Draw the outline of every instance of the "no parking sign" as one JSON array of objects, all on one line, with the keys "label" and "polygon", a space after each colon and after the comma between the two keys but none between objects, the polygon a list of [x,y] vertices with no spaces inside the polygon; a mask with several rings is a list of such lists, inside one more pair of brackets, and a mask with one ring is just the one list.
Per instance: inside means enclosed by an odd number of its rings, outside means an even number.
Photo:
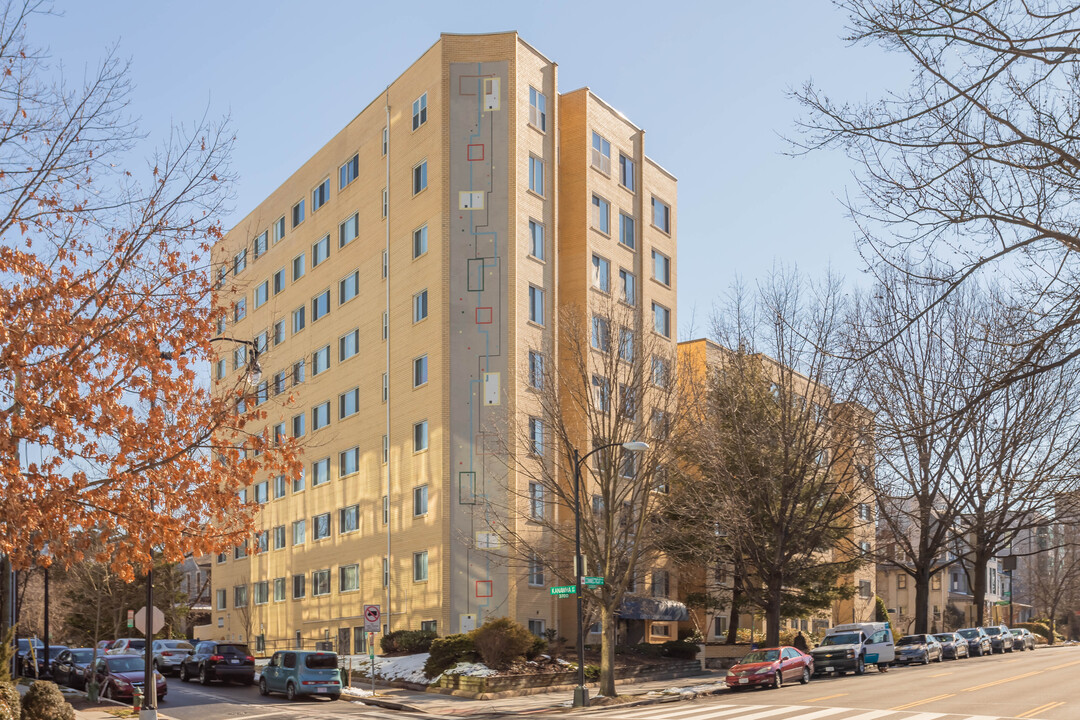
[{"label": "no parking sign", "polygon": [[364,626],[365,632],[380,632],[381,611],[379,605],[364,605]]}]

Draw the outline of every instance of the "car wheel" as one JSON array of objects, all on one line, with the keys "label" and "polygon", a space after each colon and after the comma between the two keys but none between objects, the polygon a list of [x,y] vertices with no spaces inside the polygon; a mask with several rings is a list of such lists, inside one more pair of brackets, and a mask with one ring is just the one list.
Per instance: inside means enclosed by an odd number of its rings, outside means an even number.
[{"label": "car wheel", "polygon": [[864,657],[860,655],[857,659],[855,669],[855,675],[863,675],[865,672],[865,662]]},{"label": "car wheel", "polygon": [[179,669],[179,677],[180,681],[185,682],[190,682],[190,677],[187,670],[186,664],[181,663]]},{"label": "car wheel", "polygon": [[114,698],[114,691],[111,683],[106,685],[102,694],[103,697],[110,700]]},{"label": "car wheel", "polygon": [[935,661],[936,662],[943,662],[944,658],[944,654],[943,651],[939,651],[938,655]]},{"label": "car wheel", "polygon": [[296,700],[296,691],[294,683],[288,682],[286,688],[286,698],[291,701]]},{"label": "car wheel", "polygon": [[781,671],[777,671],[775,674],[773,687],[777,689],[783,687],[783,680]]},{"label": "car wheel", "polygon": [[922,664],[925,665],[929,664],[930,661],[929,656],[929,650],[925,651],[924,652],[922,660]]},{"label": "car wheel", "polygon": [[1009,647],[1004,649],[1004,652],[1011,653],[1012,653],[1014,649],[1013,646],[1009,646]]},{"label": "car wheel", "polygon": [[210,677],[208,672],[205,666],[201,666],[199,672],[199,680],[200,684],[204,685],[208,685],[210,682]]},{"label": "car wheel", "polygon": [[802,673],[802,675],[800,680],[801,684],[806,684],[810,682],[811,676],[810,672],[809,672],[808,668],[804,667]]},{"label": "car wheel", "polygon": [[340,699],[340,694],[329,694],[328,697],[330,701],[336,701]]},{"label": "car wheel", "polygon": [[269,695],[269,690],[266,682],[264,678],[260,678],[259,685],[259,689],[260,695],[266,696]]}]

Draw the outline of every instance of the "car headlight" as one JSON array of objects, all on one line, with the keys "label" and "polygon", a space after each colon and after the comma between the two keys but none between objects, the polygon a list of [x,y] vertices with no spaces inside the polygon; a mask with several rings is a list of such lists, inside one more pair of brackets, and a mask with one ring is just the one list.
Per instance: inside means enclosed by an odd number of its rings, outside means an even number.
[{"label": "car headlight", "polygon": [[845,656],[850,659],[855,657],[855,651],[850,649],[846,651],[846,655]]}]

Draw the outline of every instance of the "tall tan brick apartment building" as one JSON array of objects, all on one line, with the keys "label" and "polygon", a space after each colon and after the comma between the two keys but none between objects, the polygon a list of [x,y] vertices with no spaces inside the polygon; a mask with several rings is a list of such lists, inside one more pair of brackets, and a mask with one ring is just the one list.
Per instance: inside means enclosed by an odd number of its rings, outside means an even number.
[{"label": "tall tan brick apartment building", "polygon": [[[305,448],[303,477],[260,478],[246,491],[251,502],[261,503],[260,534],[251,546],[217,558],[211,635],[270,649],[329,640],[342,652],[361,650],[364,604],[381,604],[384,630],[432,628],[443,634],[465,631],[491,617],[511,615],[538,633],[549,626],[571,631],[571,618],[559,619],[541,568],[525,570],[504,563],[484,508],[502,503],[517,484],[511,423],[529,404],[531,362],[557,362],[557,309],[570,303],[585,306],[616,294],[640,313],[639,332],[659,332],[674,344],[676,179],[644,155],[644,132],[586,89],[559,95],[556,66],[512,32],[487,35],[445,35],[226,236],[214,250],[224,274],[220,300],[231,308],[224,336],[254,339],[266,348],[260,357],[265,385],[258,390],[272,432],[301,437]],[[226,379],[245,365],[241,352],[216,363],[215,378]]]}]

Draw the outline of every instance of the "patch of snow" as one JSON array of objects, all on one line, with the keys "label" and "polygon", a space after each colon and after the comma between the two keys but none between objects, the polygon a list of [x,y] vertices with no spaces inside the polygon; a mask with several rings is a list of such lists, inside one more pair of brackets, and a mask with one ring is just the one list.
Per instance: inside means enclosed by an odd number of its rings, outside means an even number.
[{"label": "patch of snow", "polygon": [[347,686],[347,687],[342,688],[342,694],[344,695],[356,697],[370,697],[374,695],[370,690],[366,690],[356,687]]},{"label": "patch of snow", "polygon": [[485,677],[497,675],[497,671],[481,663],[459,662],[453,667],[444,672],[445,675],[460,675],[475,677]]},{"label": "patch of snow", "polygon": [[[394,680],[422,684],[426,684],[430,682],[423,671],[423,667],[429,657],[430,653],[417,653],[417,654],[393,657],[383,657],[375,656],[374,661],[374,671],[377,680]],[[343,656],[345,668],[352,667],[354,682],[357,678],[357,673],[362,673],[365,677],[369,677],[372,662],[367,655]]]}]

